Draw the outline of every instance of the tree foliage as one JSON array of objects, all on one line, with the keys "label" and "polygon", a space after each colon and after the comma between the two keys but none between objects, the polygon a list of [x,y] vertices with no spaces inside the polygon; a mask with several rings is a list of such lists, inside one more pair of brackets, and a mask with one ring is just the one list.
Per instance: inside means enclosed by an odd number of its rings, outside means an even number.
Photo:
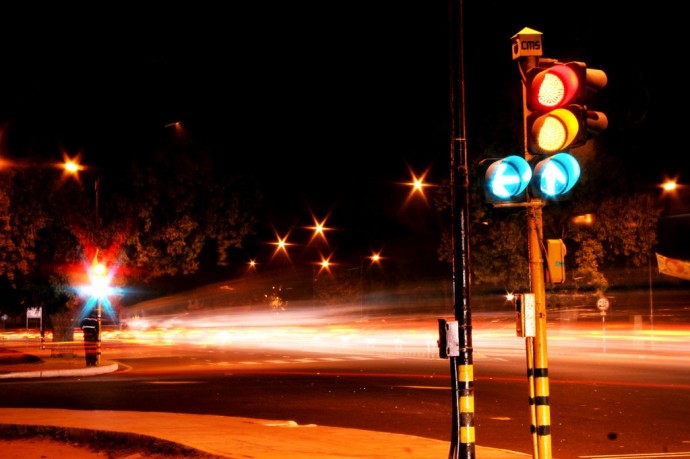
[{"label": "tree foliage", "polygon": [[657,225],[662,210],[647,194],[634,193],[623,195],[616,195],[605,198],[595,207],[590,224],[578,225],[571,225],[571,229],[568,233],[575,246],[574,277],[582,281],[599,291],[604,291],[609,287],[609,283],[600,271],[600,267],[640,267],[647,263],[657,240]]},{"label": "tree foliage", "polygon": [[[160,150],[147,161],[134,164],[128,180],[119,190],[121,198],[114,201],[119,206],[115,213],[121,220],[123,238],[122,243],[123,264],[137,271],[140,279],[146,281],[164,276],[187,275],[199,271],[202,252],[212,244],[215,254],[215,262],[222,265],[226,263],[227,248],[241,246],[243,238],[254,230],[255,218],[251,210],[258,205],[259,192],[241,182],[240,178],[219,174],[210,157],[197,151],[195,155],[180,150],[172,152]],[[128,200],[128,196],[140,198]]]},{"label": "tree foliage", "polygon": [[[75,309],[85,301],[78,299],[76,286],[88,281],[86,271],[95,255],[117,270],[117,284],[131,287],[144,284],[166,276],[187,276],[197,273],[205,264],[228,265],[227,253],[230,248],[240,248],[245,237],[254,231],[255,219],[253,210],[258,206],[260,195],[256,186],[243,180],[242,174],[225,170],[213,162],[209,153],[190,143],[181,142],[175,145],[162,146],[151,154],[121,165],[117,170],[86,170],[79,176],[69,176],[51,167],[45,167],[45,158],[36,157],[25,163],[7,163],[0,177],[0,290],[3,295],[2,311],[18,315],[27,307],[43,307],[44,317],[53,316],[54,325],[67,323],[65,317],[75,317]],[[68,328],[59,337],[69,338]]]}]

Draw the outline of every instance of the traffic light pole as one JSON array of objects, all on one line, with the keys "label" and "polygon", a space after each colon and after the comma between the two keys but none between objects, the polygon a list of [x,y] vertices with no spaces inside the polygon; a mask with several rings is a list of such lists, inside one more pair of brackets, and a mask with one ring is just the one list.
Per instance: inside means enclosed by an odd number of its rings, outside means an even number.
[{"label": "traffic light pole", "polygon": [[[523,96],[523,117],[524,159],[514,155],[487,163],[485,191],[494,204],[508,206],[525,205],[527,213],[528,258],[531,294],[534,298],[532,327],[526,337],[528,376],[530,399],[531,428],[535,458],[551,459],[550,395],[549,390],[546,323],[545,266],[549,267],[549,282],[562,283],[565,279],[564,273],[551,269],[552,265],[563,270],[564,243],[544,245],[542,211],[546,200],[564,200],[582,173],[577,159],[570,153],[570,149],[584,146],[589,140],[607,127],[608,119],[605,113],[589,109],[589,100],[593,94],[606,86],[608,77],[602,70],[590,68],[583,62],[574,61],[562,63],[555,59],[543,57],[542,33],[526,27],[511,38],[512,57],[517,63],[521,76]],[[532,169],[525,167],[532,160],[536,163]]]},{"label": "traffic light pole", "polygon": [[[530,430],[533,437],[533,457],[540,459],[552,459],[550,415],[550,399],[549,391],[546,316],[545,270],[543,242],[543,227],[542,210],[545,204],[541,199],[529,197],[526,204],[527,216],[527,228],[528,260],[530,287],[535,299],[535,337],[526,337],[527,369],[531,420],[532,424]],[[538,59],[533,56],[521,57],[518,63],[522,77],[524,134],[524,156],[528,162],[532,157],[529,149],[527,91],[525,77],[529,69],[537,65]]]},{"label": "traffic light pole", "polygon": [[527,348],[528,374],[531,416],[532,420],[531,432],[535,437],[533,443],[535,449],[533,457],[541,459],[552,459],[551,436],[547,346],[544,259],[541,243],[543,239],[542,216],[543,201],[532,199],[527,207],[527,227],[530,286],[535,299],[535,338],[527,338]]}]

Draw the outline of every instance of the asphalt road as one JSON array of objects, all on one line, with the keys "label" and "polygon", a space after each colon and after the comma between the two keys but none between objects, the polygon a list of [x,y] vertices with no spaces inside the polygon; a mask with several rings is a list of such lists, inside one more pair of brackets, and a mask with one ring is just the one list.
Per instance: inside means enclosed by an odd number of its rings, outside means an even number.
[{"label": "asphalt road", "polygon": [[[450,361],[439,358],[434,344],[437,323],[431,317],[402,320],[371,321],[345,324],[242,327],[224,331],[226,342],[210,342],[217,330],[205,328],[202,341],[197,330],[142,331],[135,340],[111,339],[104,343],[104,353],[123,364],[121,372],[95,377],[23,382],[1,382],[13,398],[3,400],[2,406],[186,412],[294,420],[301,424],[317,424],[395,432],[448,440],[451,434]],[[687,374],[688,327],[673,321],[657,320],[653,332],[646,321],[611,314],[608,322],[587,312],[581,317],[564,314],[549,324],[549,373],[553,453],[559,458],[651,453],[684,457],[690,437],[690,378]],[[530,422],[524,338],[516,337],[513,314],[477,314],[474,321],[475,415],[477,445],[531,452]]]}]

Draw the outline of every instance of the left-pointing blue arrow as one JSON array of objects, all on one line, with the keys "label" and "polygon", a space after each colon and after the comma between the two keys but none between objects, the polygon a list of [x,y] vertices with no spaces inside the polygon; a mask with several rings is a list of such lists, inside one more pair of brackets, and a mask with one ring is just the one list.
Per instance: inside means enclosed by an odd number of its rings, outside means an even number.
[{"label": "left-pointing blue arrow", "polygon": [[513,155],[505,158],[493,161],[486,170],[485,179],[485,189],[488,199],[494,202],[502,202],[519,200],[524,192],[532,177],[532,171],[527,161],[519,156]]}]

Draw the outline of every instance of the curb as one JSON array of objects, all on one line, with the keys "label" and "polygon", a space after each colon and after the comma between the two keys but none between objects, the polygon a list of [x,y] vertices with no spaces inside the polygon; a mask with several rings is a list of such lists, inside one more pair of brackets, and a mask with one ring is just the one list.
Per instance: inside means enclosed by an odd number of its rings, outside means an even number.
[{"label": "curb", "polygon": [[98,375],[117,371],[118,367],[117,362],[109,365],[80,368],[70,369],[57,369],[17,372],[8,373],[4,374],[0,374],[0,379],[25,378],[42,378],[68,376],[85,376]]},{"label": "curb", "polygon": [[175,457],[210,459],[220,459],[227,456],[214,455],[182,443],[142,434],[82,428],[67,428],[56,426],[28,425],[18,424],[0,424],[0,438],[9,440],[25,438],[45,437],[58,441],[74,443],[85,443],[95,451],[122,451],[124,445],[138,449],[143,449],[146,454],[153,456],[157,454]]}]

